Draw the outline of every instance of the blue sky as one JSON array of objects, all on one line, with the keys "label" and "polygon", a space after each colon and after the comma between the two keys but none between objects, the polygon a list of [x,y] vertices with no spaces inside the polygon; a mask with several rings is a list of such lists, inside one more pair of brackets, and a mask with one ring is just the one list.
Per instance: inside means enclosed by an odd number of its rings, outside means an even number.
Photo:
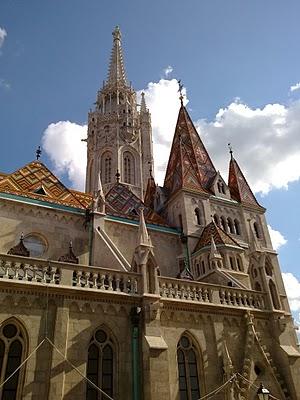
[{"label": "blue sky", "polygon": [[[181,78],[187,91],[188,109],[210,151],[217,168],[223,171],[228,160],[227,141],[231,141],[237,158],[257,192],[258,200],[268,209],[267,216],[269,224],[283,235],[287,242],[279,248],[282,271],[291,272],[300,280],[300,272],[297,261],[300,257],[299,201],[300,193],[299,172],[300,148],[300,90],[295,86],[300,80],[299,23],[300,1],[240,0],[183,1],[177,0],[141,1],[57,0],[46,1],[36,0],[0,0],[0,92],[1,149],[0,170],[8,173],[33,159],[35,150],[50,124],[56,124],[60,121],[70,121],[71,125],[60,124],[51,127],[62,137],[67,129],[78,129],[78,143],[84,132],[88,109],[92,107],[97,91],[106,75],[112,40],[111,32],[115,25],[121,25],[127,75],[137,90],[145,89],[153,119],[165,124],[164,129],[157,127],[157,152],[161,147],[159,140],[170,142],[173,134],[174,110],[178,104],[174,78]],[[61,166],[56,157],[67,157],[58,147],[43,155],[43,161],[62,175],[66,183],[74,184],[66,162]],[[78,158],[82,147],[67,156]],[[164,71],[169,65],[174,70],[169,74]],[[300,299],[294,309],[300,313]],[[165,96],[159,96],[163,87]],[[157,105],[158,96],[162,101]]]}]

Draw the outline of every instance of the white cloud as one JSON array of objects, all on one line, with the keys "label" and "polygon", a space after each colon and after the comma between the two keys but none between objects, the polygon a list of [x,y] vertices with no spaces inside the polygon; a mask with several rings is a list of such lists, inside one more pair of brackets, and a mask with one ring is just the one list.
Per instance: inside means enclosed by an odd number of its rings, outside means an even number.
[{"label": "white cloud", "polygon": [[290,92],[292,92],[296,91],[300,89],[300,82],[296,83],[296,84],[291,86],[290,88]]},{"label": "white cloud", "polygon": [[278,231],[274,229],[269,225],[268,226],[268,227],[272,243],[273,244],[273,248],[277,251],[279,248],[287,243],[287,241],[282,234]]},{"label": "white cloud", "polygon": [[81,125],[67,121],[58,121],[60,122],[50,124],[44,132],[42,140],[42,144],[44,149],[49,156],[54,165],[54,172],[60,176],[66,174],[71,182],[74,188],[80,190],[84,190],[85,180],[86,156],[86,144],[80,140],[86,138],[87,134],[87,125]]},{"label": "white cloud", "polygon": [[7,33],[5,29],[0,27],[0,49],[3,46],[5,39],[7,35]]},{"label": "white cloud", "polygon": [[170,66],[168,66],[164,69],[164,73],[167,79],[168,77],[173,71],[173,67],[169,65]]},{"label": "white cloud", "polygon": [[289,301],[290,306],[292,311],[296,312],[300,312],[300,281],[291,273],[282,273],[284,283],[287,294]]},{"label": "white cloud", "polygon": [[235,100],[225,108],[218,111],[213,121],[209,122],[202,120],[196,122],[200,134],[211,154],[216,167],[222,172],[223,176],[227,177],[228,165],[228,156],[226,152],[227,143],[231,142],[234,150],[234,154],[246,176],[253,190],[265,194],[274,188],[287,188],[289,183],[299,179],[300,173],[298,166],[300,162],[300,142],[298,137],[300,129],[300,102],[296,101],[287,106],[279,104],[268,104],[261,108],[254,108]]}]

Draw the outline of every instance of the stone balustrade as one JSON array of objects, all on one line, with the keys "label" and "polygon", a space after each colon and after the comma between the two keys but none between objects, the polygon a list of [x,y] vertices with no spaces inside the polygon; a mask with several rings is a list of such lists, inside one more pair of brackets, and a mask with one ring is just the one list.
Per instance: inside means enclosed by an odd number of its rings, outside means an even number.
[{"label": "stone balustrade", "polygon": [[[0,254],[0,280],[13,280],[20,283],[24,281],[35,284],[44,284],[74,288],[78,288],[84,290],[95,290],[125,294],[129,296],[143,294],[142,281],[142,275],[136,273],[67,263],[54,261]],[[262,292],[248,290],[186,280],[165,277],[159,276],[158,280],[159,294],[162,299],[200,303],[230,307],[239,307],[263,310],[267,309],[266,294]]]},{"label": "stone balustrade", "polygon": [[266,306],[265,293],[237,288],[229,288],[212,284],[163,277],[159,277],[159,282],[160,296],[164,298],[197,302],[211,303],[217,305],[236,307],[243,307],[264,310]]}]

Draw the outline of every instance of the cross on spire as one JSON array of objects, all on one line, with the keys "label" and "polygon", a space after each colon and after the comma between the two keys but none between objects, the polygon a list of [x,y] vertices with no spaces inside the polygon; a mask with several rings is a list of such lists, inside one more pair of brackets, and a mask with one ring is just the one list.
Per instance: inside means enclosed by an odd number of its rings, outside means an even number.
[{"label": "cross on spire", "polygon": [[40,156],[41,158],[42,151],[40,146],[39,145],[36,151],[36,160],[39,160]]},{"label": "cross on spire", "polygon": [[233,149],[231,145],[231,143],[228,143],[229,152],[231,157],[232,160],[233,158]]},{"label": "cross on spire", "polygon": [[181,105],[183,105],[183,92],[182,94],[183,89],[183,85],[181,81],[181,79],[179,80],[177,80],[178,86],[179,87],[178,92],[180,93],[180,97],[179,98],[181,102]]}]

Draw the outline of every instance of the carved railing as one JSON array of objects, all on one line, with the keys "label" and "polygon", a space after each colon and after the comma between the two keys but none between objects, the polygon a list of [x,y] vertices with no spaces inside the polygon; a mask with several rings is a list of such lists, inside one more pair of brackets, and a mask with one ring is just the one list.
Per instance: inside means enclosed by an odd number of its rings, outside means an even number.
[{"label": "carved railing", "polygon": [[[94,290],[118,293],[128,295],[143,295],[142,279],[142,275],[136,273],[103,268],[30,258],[11,255],[0,254],[0,280],[9,280],[16,281],[20,283],[24,281],[35,284],[45,284],[87,290]],[[267,308],[266,294],[261,292],[192,281],[159,276],[158,280],[159,294],[162,299],[200,303],[230,307],[239,307],[263,310]]]},{"label": "carved railing", "polygon": [[141,274],[125,272],[117,270],[86,266],[46,260],[0,254],[0,279],[21,281],[25,281],[35,283],[62,285],[73,287],[98,290],[116,292],[133,295],[141,292]]},{"label": "carved railing", "polygon": [[212,284],[191,281],[178,279],[174,279],[163,277],[159,277],[159,286],[160,296],[164,298],[197,302],[211,303],[217,305],[236,307],[243,307],[264,310],[266,306],[265,293],[254,291],[237,288],[229,288]]}]

